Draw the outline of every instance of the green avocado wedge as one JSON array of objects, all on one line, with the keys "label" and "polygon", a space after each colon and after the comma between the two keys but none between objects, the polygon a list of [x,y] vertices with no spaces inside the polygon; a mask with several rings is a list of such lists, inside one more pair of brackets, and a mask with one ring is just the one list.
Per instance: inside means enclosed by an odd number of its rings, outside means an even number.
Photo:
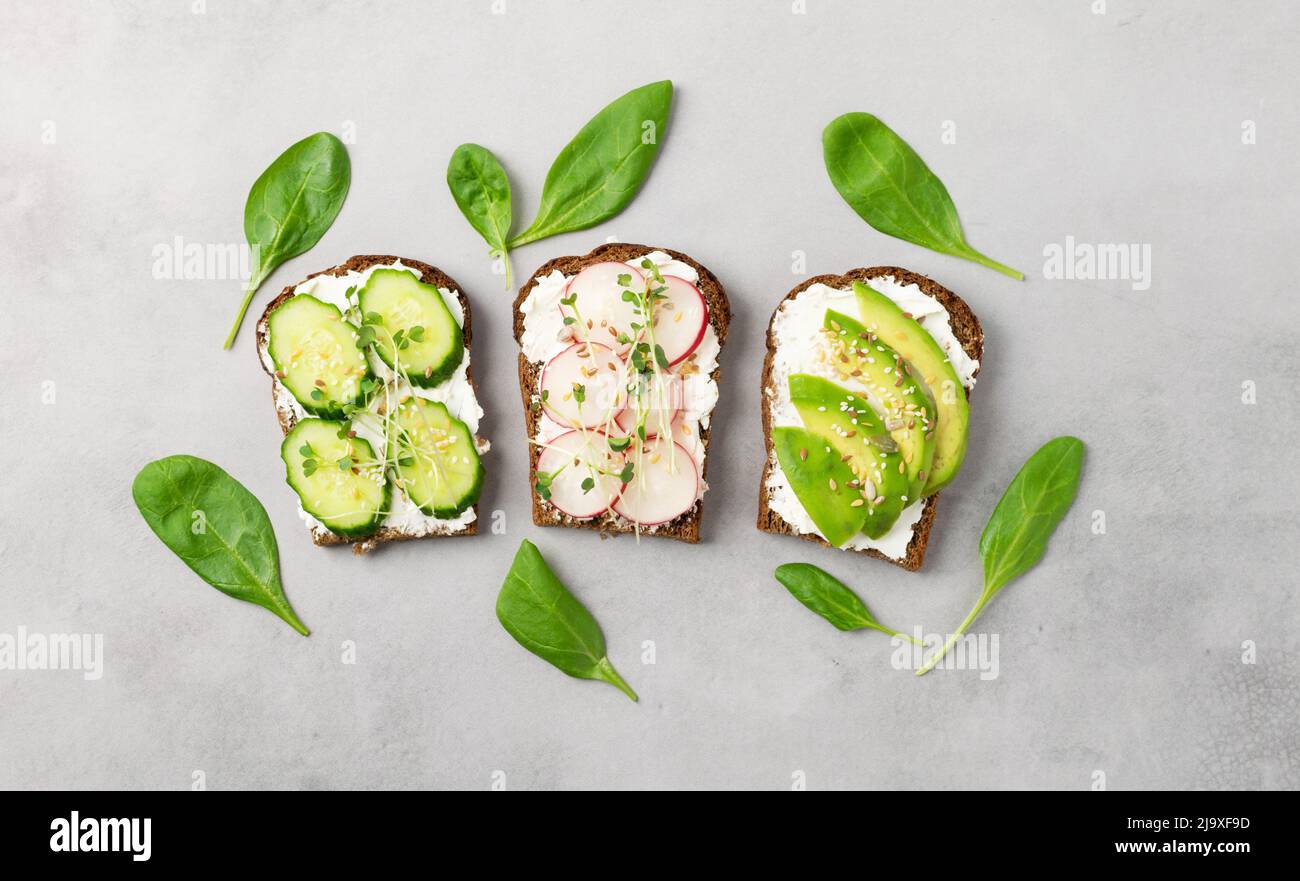
[{"label": "green avocado wedge", "polygon": [[861,318],[866,327],[897,352],[910,366],[914,376],[920,378],[928,389],[937,414],[937,426],[934,436],[935,453],[922,495],[927,496],[939,490],[954,478],[963,462],[967,446],[969,407],[965,389],[947,355],[932,336],[913,318],[904,312],[893,300],[859,281],[854,281],[853,286]]},{"label": "green avocado wedge", "polygon": [[851,378],[863,384],[870,393],[902,458],[903,471],[908,479],[908,498],[919,498],[928,478],[935,449],[934,438],[935,420],[933,406],[918,382],[912,378],[901,356],[854,318],[828,309],[825,315],[823,328],[830,343],[829,362],[846,381]]},{"label": "green avocado wedge", "polygon": [[873,539],[882,537],[888,532],[910,501],[907,476],[898,470],[903,459],[882,421],[862,395],[847,390],[824,378],[808,374],[794,374],[789,377],[789,390],[792,402],[809,431],[827,440],[848,464],[854,475],[853,487],[862,495],[867,513],[862,531]]},{"label": "green avocado wedge", "polygon": [[839,548],[863,528],[867,510],[861,495],[849,485],[856,478],[852,470],[829,440],[802,428],[785,426],[772,429],[772,441],[780,464],[797,498],[827,542]]}]

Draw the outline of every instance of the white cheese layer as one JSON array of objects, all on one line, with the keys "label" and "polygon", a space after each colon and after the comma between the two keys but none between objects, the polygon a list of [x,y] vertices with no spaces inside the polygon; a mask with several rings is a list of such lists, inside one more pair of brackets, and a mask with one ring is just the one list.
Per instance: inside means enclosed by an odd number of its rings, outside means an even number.
[{"label": "white cheese layer", "polygon": [[[851,378],[847,381],[816,355],[824,340],[821,330],[827,308],[854,316],[859,314],[853,288],[835,289],[818,282],[780,305],[771,325],[775,346],[771,378],[772,388],[765,390],[765,405],[770,408],[772,426],[802,426],[802,421],[790,399],[788,381],[791,374],[806,373],[821,376],[873,399],[869,387]],[[900,284],[892,275],[870,279],[870,287],[887,296],[913,317],[941,346],[964,386],[972,389],[980,362],[968,356],[951,330],[950,317],[942,304],[913,284]],[[823,536],[798,500],[773,451],[767,484],[769,507],[779,515],[798,533]],[[905,558],[916,525],[922,515],[924,502],[919,500],[904,510],[889,532],[875,540],[860,532],[841,547],[857,550],[874,549],[897,561]]]},{"label": "white cheese layer", "polygon": [[[408,392],[420,397],[445,404],[452,415],[464,422],[475,437],[478,451],[484,454],[490,445],[476,435],[483,412],[468,378],[471,350],[466,346],[462,362],[450,378],[433,388],[414,387],[395,379],[392,370],[372,352],[367,353],[370,365],[376,376],[385,383],[384,392],[375,396],[372,407],[399,399]],[[474,508],[467,510],[456,518],[444,519],[425,514],[395,486],[391,496],[390,511],[379,526],[412,536],[463,532],[477,518]],[[361,288],[377,269],[400,269],[421,278],[421,271],[398,260],[390,264],[372,266],[363,271],[350,271],[343,276],[319,275],[296,286],[293,295],[308,294],[345,312],[349,307],[347,293],[350,288]],[[382,423],[374,413],[357,413],[353,420],[353,429],[381,455],[385,447]],[[275,378],[274,383],[274,399],[277,410],[292,415],[295,421],[307,415],[290,391]],[[465,315],[459,298],[452,289],[439,288],[439,292],[458,324],[463,327]],[[298,504],[299,516],[313,532],[320,535],[332,533]],[[258,352],[268,371],[274,376],[275,367],[265,346]]]},{"label": "white cheese layer", "polygon": [[[686,447],[702,473],[706,451],[700,436],[700,429],[709,427],[711,414],[718,401],[718,385],[713,379],[721,349],[717,334],[711,321],[706,323],[705,332],[692,357],[698,371],[682,379],[683,409],[681,420],[682,430],[675,438]],[[550,274],[538,280],[519,308],[525,317],[520,349],[531,362],[546,362],[573,343],[562,334],[566,329],[559,303],[570,277],[554,269]],[[699,275],[693,267],[657,249],[626,263],[641,272],[640,260],[649,259],[663,275],[681,278],[693,284],[699,283]],[[553,420],[543,411],[538,420],[538,440],[548,441],[570,429]],[[700,480],[700,497],[709,488]]]}]

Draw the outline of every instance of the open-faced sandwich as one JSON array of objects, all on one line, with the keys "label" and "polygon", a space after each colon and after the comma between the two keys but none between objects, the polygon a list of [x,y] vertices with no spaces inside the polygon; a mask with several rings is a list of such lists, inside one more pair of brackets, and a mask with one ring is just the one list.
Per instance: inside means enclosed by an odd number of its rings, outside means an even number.
[{"label": "open-faced sandwich", "polygon": [[935,515],[937,493],[957,475],[967,446],[968,396],[979,370],[984,338],[978,320],[963,299],[927,277],[894,267],[876,267],[811,278],[791,291],[778,306],[769,325],[763,381],[763,421],[767,460],[760,488],[759,529],[875,556],[914,571],[921,566]]},{"label": "open-faced sandwich", "polygon": [[559,257],[546,263],[523,285],[515,302],[514,334],[519,346],[520,384],[531,451],[530,481],[533,489],[533,519],[536,524],[670,537],[693,543],[699,541],[711,415],[718,399],[719,357],[731,316],[723,287],[709,270],[680,252],[613,242],[582,256]]},{"label": "open-faced sandwich", "polygon": [[438,536],[475,534],[483,470],[479,458],[489,445],[476,435],[483,412],[476,398],[470,371],[471,324],[468,299],[454,280],[427,263],[389,256],[358,256],[286,289],[268,307],[256,326],[259,360],[272,377],[275,410],[285,436],[281,449],[288,484],[298,494],[300,514],[317,545],[355,544],[354,551],[364,552],[383,542]]}]

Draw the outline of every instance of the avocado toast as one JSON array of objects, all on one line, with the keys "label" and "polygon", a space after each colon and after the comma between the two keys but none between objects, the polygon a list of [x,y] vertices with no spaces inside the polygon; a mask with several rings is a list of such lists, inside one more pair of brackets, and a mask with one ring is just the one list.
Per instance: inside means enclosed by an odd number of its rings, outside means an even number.
[{"label": "avocado toast", "polygon": [[489,445],[476,434],[483,412],[476,398],[470,367],[471,320],[468,299],[456,281],[429,264],[392,256],[362,255],[286,288],[267,308],[256,326],[259,361],[271,377],[277,417],[285,436],[281,449],[287,481],[299,498],[299,511],[316,545],[354,544],[354,552],[364,553],[387,541],[477,533],[477,504],[484,474],[479,458]]},{"label": "avocado toast", "polygon": [[766,462],[760,486],[758,529],[879,557],[914,572],[921,567],[934,519],[937,493],[958,474],[966,448],[969,394],[979,370],[984,337],[976,316],[962,299],[930,278],[895,267],[875,267],[810,278],[782,298],[769,325],[762,384]]},{"label": "avocado toast", "polygon": [[718,395],[718,360],[731,317],[725,291],[711,271],[679,251],[613,242],[581,256],[560,257],[547,262],[520,288],[515,304],[514,336],[519,344],[519,380],[529,441],[533,518],[535,524],[668,537],[692,543],[699,542],[711,417]]}]

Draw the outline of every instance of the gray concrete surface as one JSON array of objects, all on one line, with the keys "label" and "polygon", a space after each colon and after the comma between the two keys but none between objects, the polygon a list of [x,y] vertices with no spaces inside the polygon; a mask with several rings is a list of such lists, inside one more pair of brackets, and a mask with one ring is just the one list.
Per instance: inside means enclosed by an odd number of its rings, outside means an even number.
[{"label": "gray concrete surface", "polygon": [[[485,788],[857,788],[1184,788],[1300,786],[1297,615],[1297,324],[1293,229],[1299,208],[1295,53],[1300,16],[1292,3],[1143,3],[934,3],[668,3],[472,3],[6,3],[0,11],[0,232],[4,245],[0,362],[9,394],[0,433],[7,460],[0,503],[0,631],[103,634],[104,676],[89,682],[80,672],[0,670],[0,786],[8,788]],[[632,86],[667,76],[679,87],[666,144],[647,186],[624,215],[594,229],[524,247],[514,257],[521,277],[552,255],[583,252],[608,237],[684,249],[712,268],[728,287],[735,313],[723,370],[703,543],[694,547],[533,528],[530,522],[508,295],[443,184],[447,157],[464,140],[490,145],[510,170],[520,226],[530,221],[550,159],[595,109]],[[175,242],[240,243],[247,187],[279,149],[320,128],[352,135],[353,188],[337,222],[314,250],[279,269],[256,300],[256,313],[280,287],[359,252],[404,254],[440,265],[468,289],[475,311],[475,364],[493,446],[483,510],[504,512],[505,534],[392,546],[366,560],[310,546],[276,455],[280,437],[248,325],[232,353],[219,348],[240,296],[237,279],[156,279],[154,248]],[[805,275],[887,262],[929,274],[963,295],[982,317],[988,340],[966,469],[943,498],[926,566],[918,575],[753,530],[762,447],[757,409],[764,326],[776,301]],[[886,623],[943,632],[961,619],[980,589],[979,533],[1003,486],[1038,443],[1065,432],[1087,440],[1086,478],[1042,565],[998,598],[979,626],[1001,640],[997,679],[954,669],[920,679],[892,666],[885,636],[838,633],[795,603],[770,575],[782,561],[816,561],[855,586]],[[216,460],[260,496],[277,527],[287,594],[315,634],[305,641],[265,611],[230,600],[201,583],[152,536],[133,508],[128,486],[145,461],[183,451]],[[879,235],[859,220],[831,189],[820,158],[820,128],[847,110],[873,110],[913,144],[949,186],[973,244],[1029,274],[1025,283]],[[643,697],[637,706],[602,684],[570,680],[516,646],[494,619],[494,597],[520,539],[534,539],[605,628],[611,658]],[[1150,245],[1151,279],[1047,280],[1045,248],[1076,242]]]}]

